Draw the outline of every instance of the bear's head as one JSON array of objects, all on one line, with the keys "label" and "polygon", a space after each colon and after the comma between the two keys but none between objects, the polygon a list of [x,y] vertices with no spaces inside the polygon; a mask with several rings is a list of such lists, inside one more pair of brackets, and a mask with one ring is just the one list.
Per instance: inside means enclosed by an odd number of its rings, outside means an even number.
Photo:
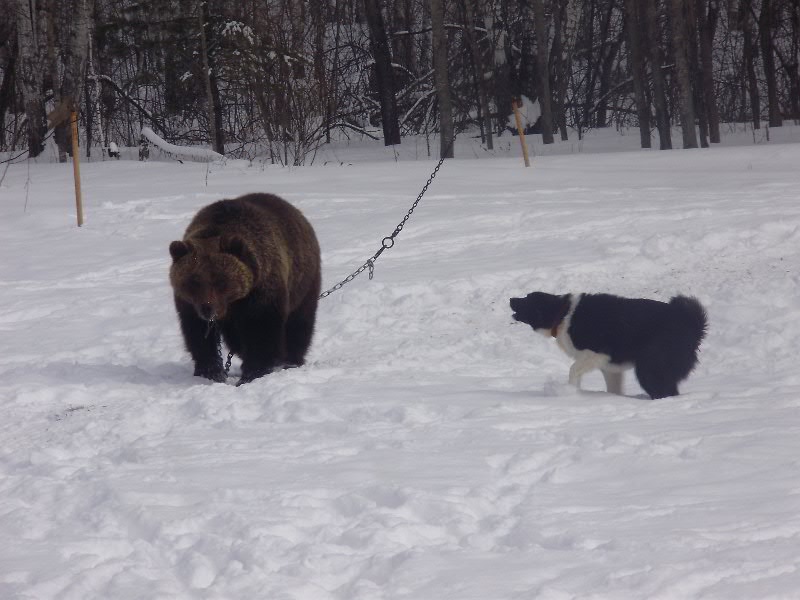
[{"label": "bear's head", "polygon": [[224,319],[231,304],[247,296],[253,288],[258,275],[258,261],[245,242],[239,238],[234,237],[225,239],[217,238],[205,240],[173,241],[168,248],[173,261],[170,271],[170,281],[176,296],[182,300],[192,305],[200,318],[207,321]]}]

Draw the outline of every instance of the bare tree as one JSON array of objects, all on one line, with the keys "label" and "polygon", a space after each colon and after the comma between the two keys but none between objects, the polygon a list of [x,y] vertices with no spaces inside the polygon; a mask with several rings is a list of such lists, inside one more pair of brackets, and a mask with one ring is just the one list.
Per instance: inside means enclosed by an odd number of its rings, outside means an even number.
[{"label": "bare tree", "polygon": [[572,75],[573,61],[582,13],[583,13],[583,0],[568,0],[561,3],[554,3],[554,39],[550,54],[551,74],[555,82],[553,110],[555,123],[559,129],[561,137],[564,141],[568,139],[567,124],[566,98]]},{"label": "bare tree", "polygon": [[43,143],[46,131],[44,97],[42,93],[44,65],[41,47],[41,15],[34,0],[17,0],[15,8],[17,29],[18,51],[17,81],[22,97],[28,132],[28,149],[30,157],[37,157],[43,150]]},{"label": "bare tree", "polygon": [[782,127],[782,118],[780,108],[777,85],[773,40],[774,26],[774,11],[773,0],[762,0],[762,4],[759,19],[759,35],[764,73],[767,89],[768,113],[769,127]]},{"label": "bare tree", "polygon": [[541,112],[541,129],[543,144],[550,144],[554,143],[550,80],[548,51],[549,47],[548,28],[545,15],[545,9],[543,0],[531,0],[534,23],[534,30],[536,38],[536,48],[537,74]]},{"label": "bare tree", "polygon": [[754,129],[760,129],[760,99],[755,64],[755,60],[757,52],[757,46],[753,41],[752,18],[752,0],[742,0],[739,8],[738,23],[742,31],[743,40],[742,61],[742,69],[745,75],[742,79],[742,86],[747,89],[747,95],[749,95],[751,116]]},{"label": "bare tree", "polygon": [[719,12],[718,0],[699,0],[696,8],[698,24],[701,67],[701,81],[702,91],[708,122],[710,143],[717,143],[721,142],[720,131],[719,114],[714,86],[713,65],[713,42],[718,20]]},{"label": "bare tree", "polygon": [[676,65],[675,76],[679,91],[679,109],[681,121],[684,148],[697,148],[698,146],[693,99],[693,93],[691,73],[688,53],[689,41],[685,0],[670,0],[674,52]]},{"label": "bare tree", "polygon": [[493,137],[488,92],[486,86],[485,68],[483,58],[475,34],[475,16],[473,6],[474,0],[462,0],[464,12],[464,38],[470,52],[475,82],[479,103],[479,109],[481,118],[480,123],[481,134],[489,150],[493,150]]},{"label": "bare tree", "polygon": [[447,42],[447,35],[444,28],[444,11],[443,0],[430,0],[432,36],[432,53],[435,85],[439,108],[440,132],[440,157],[445,158],[452,158],[454,154],[454,141],[453,110],[449,86]]},{"label": "bare tree", "polygon": [[640,32],[639,8],[636,0],[625,0],[626,16],[626,25],[628,44],[628,53],[631,63],[631,70],[639,124],[641,148],[651,148],[650,129],[650,107],[645,94],[644,65]]},{"label": "bare tree", "polygon": [[213,62],[213,45],[214,39],[209,7],[209,0],[198,0],[197,9],[198,26],[200,42],[202,73],[202,80],[204,84],[207,106],[209,136],[213,150],[220,154],[225,155],[225,143],[222,122],[222,110],[215,66]]},{"label": "bare tree", "polygon": [[393,68],[389,45],[380,0],[364,0],[365,14],[369,29],[372,52],[375,62],[375,73],[380,101],[381,113],[385,145],[393,145],[401,143]]},{"label": "bare tree", "polygon": [[[64,72],[60,87],[60,97],[77,111],[85,80],[89,45],[90,16],[93,11],[94,0],[71,0],[69,13],[73,19],[69,26],[69,34],[64,44],[63,58]],[[71,142],[72,130],[66,123],[58,126],[63,129],[63,135],[56,137],[60,141],[61,157],[66,153],[72,154],[72,146]]]},{"label": "bare tree", "polygon": [[639,0],[647,41],[653,85],[653,102],[656,119],[656,124],[659,134],[660,150],[672,149],[670,121],[667,104],[666,89],[663,71],[663,62],[661,46],[661,31],[658,23],[657,0]]}]

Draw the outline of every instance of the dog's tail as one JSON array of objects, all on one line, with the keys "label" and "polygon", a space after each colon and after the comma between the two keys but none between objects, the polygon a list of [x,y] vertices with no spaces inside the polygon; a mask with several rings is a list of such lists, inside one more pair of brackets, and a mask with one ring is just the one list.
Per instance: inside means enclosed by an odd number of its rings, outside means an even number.
[{"label": "dog's tail", "polygon": [[690,335],[694,343],[694,351],[698,348],[706,334],[708,325],[707,314],[704,308],[696,298],[679,295],[672,298],[669,303],[673,310],[680,316],[675,320],[674,325],[683,329]]},{"label": "dog's tail", "polygon": [[637,377],[644,390],[654,399],[678,395],[678,384],[690,374],[698,362],[698,349],[707,329],[707,313],[697,299],[683,296],[674,296],[669,303],[669,310],[662,323],[661,329],[642,350],[635,367]]}]

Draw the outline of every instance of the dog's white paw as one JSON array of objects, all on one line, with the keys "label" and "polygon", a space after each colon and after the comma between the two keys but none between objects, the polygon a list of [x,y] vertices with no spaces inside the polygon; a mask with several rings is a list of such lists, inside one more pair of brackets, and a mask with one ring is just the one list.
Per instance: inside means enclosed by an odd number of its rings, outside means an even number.
[{"label": "dog's white paw", "polygon": [[546,396],[561,397],[574,395],[576,392],[575,386],[571,384],[567,383],[560,379],[554,379],[550,378],[545,382],[543,390]]}]

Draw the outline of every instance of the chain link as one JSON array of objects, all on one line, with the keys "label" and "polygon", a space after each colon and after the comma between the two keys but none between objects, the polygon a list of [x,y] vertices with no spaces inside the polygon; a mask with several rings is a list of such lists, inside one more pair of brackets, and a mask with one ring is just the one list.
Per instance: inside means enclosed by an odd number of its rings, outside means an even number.
[{"label": "chain link", "polygon": [[[212,331],[213,330],[217,336],[217,354],[221,359],[222,351],[222,337],[216,319],[208,321],[206,332],[204,337],[207,338]],[[229,352],[224,366],[224,372],[226,376],[228,375],[231,367],[233,352]]]},{"label": "chain link", "polygon": [[366,270],[369,269],[369,279],[372,280],[374,275],[374,263],[386,249],[394,247],[394,238],[400,233],[425,194],[428,188],[434,180],[446,157],[442,157],[439,161],[411,207],[390,236],[383,238],[381,248],[379,248],[375,254],[356,270],[331,288],[320,294],[319,299],[325,298],[346,285]]}]

